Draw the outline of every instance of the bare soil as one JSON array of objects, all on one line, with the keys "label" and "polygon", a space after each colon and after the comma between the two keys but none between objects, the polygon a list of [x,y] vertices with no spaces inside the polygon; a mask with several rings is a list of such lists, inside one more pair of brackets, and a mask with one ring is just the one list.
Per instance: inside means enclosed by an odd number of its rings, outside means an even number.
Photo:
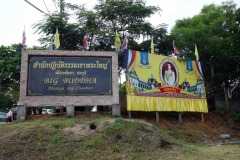
[{"label": "bare soil", "polygon": [[[144,119],[148,122],[154,124],[159,128],[167,132],[168,134],[177,139],[181,139],[191,143],[199,142],[208,143],[217,143],[215,142],[223,143],[231,141],[240,142],[240,123],[233,122],[233,118],[229,112],[220,112],[216,111],[214,112],[204,113],[204,123],[201,117],[201,113],[184,113],[182,117],[183,124],[178,123],[178,113],[159,113],[160,123],[156,124],[155,112],[151,116],[146,113],[142,112],[133,112],[132,115],[133,118],[137,118]],[[230,139],[223,139],[219,136],[222,134],[230,134]]]},{"label": "bare soil", "polygon": [[[79,139],[79,137],[83,137],[81,138],[87,137],[91,135],[96,134],[102,130],[106,125],[110,125],[114,123],[115,122],[112,118],[111,120],[105,120],[101,121],[98,123],[94,123],[94,124],[96,127],[96,129],[90,129],[90,125],[89,123],[83,124],[75,124],[74,127],[68,127],[63,130],[65,133],[65,134],[68,138],[75,139]],[[72,134],[69,134],[70,133]]]}]

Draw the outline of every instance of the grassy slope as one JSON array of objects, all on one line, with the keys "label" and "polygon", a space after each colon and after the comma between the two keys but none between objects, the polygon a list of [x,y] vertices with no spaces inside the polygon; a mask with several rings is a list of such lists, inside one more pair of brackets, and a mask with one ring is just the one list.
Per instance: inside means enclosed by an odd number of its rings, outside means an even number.
[{"label": "grassy slope", "polygon": [[[91,160],[96,159],[147,159],[212,159],[235,159],[239,158],[237,153],[240,148],[239,145],[231,146],[231,148],[224,146],[219,150],[211,146],[207,146],[200,144],[190,144],[172,139],[167,133],[144,121],[134,120],[127,120],[120,118],[111,118],[107,117],[93,118],[78,118],[56,117],[48,117],[48,118],[35,121],[28,120],[23,123],[16,123],[16,122],[0,125],[0,159],[72,159],[87,159]],[[82,126],[79,131],[88,130],[89,134],[82,136],[72,130],[78,125]],[[101,123],[101,128],[93,132],[89,128],[89,123],[93,123],[98,127]],[[109,123],[107,122],[114,120],[114,123]],[[69,127],[67,131],[63,130]]]}]

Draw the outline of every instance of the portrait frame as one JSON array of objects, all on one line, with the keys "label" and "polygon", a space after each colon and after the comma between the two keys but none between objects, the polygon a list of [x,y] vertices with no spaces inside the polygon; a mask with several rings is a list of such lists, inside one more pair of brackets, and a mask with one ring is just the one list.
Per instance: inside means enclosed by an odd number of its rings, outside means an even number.
[{"label": "portrait frame", "polygon": [[179,80],[179,71],[177,66],[174,61],[168,58],[164,58],[166,59],[163,59],[159,66],[159,76],[162,82],[163,86],[168,86],[164,79],[164,75],[166,70],[167,70],[167,65],[170,64],[171,66],[172,71],[175,73],[175,80],[173,85],[171,86],[176,87],[177,87]]}]

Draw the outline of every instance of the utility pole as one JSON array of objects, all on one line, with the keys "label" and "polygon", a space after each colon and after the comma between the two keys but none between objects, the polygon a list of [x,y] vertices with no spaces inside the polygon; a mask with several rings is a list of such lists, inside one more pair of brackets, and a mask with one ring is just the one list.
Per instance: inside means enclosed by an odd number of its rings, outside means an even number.
[{"label": "utility pole", "polygon": [[63,16],[64,14],[64,3],[63,5],[64,1],[65,0],[60,0],[60,15]]},{"label": "utility pole", "polygon": [[[64,0],[59,0],[60,13],[60,17],[62,21],[64,14]],[[59,49],[62,49],[63,43],[62,38],[63,40],[63,33],[60,33],[59,37],[60,39],[60,45]],[[61,25],[58,27],[60,27],[59,29],[61,32]]]}]

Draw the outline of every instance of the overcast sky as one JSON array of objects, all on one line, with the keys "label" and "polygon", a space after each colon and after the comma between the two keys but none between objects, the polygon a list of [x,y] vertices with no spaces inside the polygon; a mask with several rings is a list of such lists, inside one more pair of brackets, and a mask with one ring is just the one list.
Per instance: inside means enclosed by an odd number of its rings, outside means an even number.
[{"label": "overcast sky", "polygon": [[[0,7],[0,22],[1,26],[0,33],[0,45],[5,45],[7,46],[16,43],[21,43],[22,39],[22,34],[25,26],[26,37],[27,37],[26,41],[26,45],[30,47],[34,45],[40,46],[40,44],[37,40],[41,36],[34,33],[35,29],[32,29],[32,25],[42,19],[43,19],[43,14],[31,6],[23,0],[1,0]],[[169,25],[169,31],[174,25],[176,20],[194,16],[199,13],[201,9],[205,4],[209,4],[213,3],[217,4],[221,4],[222,0],[214,0],[216,1],[210,0],[147,0],[147,5],[152,5],[161,7],[162,10],[161,15],[157,14],[151,17],[149,21],[155,26],[159,24],[164,23]],[[52,0],[27,0],[39,8],[43,11],[47,13],[48,12],[45,6],[44,1],[46,3],[48,10],[52,11],[57,10]],[[96,2],[97,4],[97,0],[89,0],[85,1],[75,0],[65,0],[65,2],[74,4],[81,3],[79,4],[85,3],[90,10]],[[233,2],[237,3],[237,7],[240,7],[240,0],[236,0]],[[54,0],[57,2],[59,0]]]}]

